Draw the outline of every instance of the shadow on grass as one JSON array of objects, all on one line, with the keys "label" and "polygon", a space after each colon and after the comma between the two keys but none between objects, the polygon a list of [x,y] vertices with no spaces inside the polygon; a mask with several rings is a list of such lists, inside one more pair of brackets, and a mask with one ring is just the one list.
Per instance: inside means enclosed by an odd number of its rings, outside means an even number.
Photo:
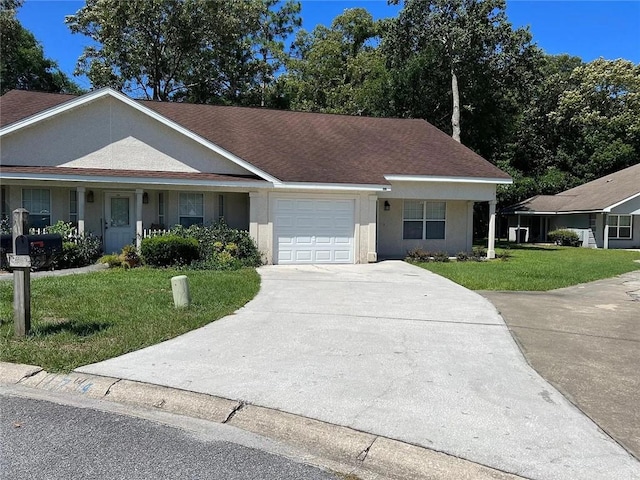
[{"label": "shadow on grass", "polygon": [[39,325],[33,329],[33,335],[38,336],[47,336],[62,333],[67,333],[79,337],[87,337],[107,329],[113,325],[107,322],[81,322],[70,320],[62,322]]},{"label": "shadow on grass", "polygon": [[505,241],[496,242],[496,248],[499,248],[507,250],[521,250],[538,251],[557,252],[558,250],[555,245],[551,244],[541,245],[542,244],[519,243]]}]

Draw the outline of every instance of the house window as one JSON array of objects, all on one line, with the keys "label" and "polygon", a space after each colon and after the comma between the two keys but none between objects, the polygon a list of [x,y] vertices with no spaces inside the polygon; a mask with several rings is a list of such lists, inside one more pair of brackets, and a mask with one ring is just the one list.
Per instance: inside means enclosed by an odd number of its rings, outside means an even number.
[{"label": "house window", "polygon": [[613,239],[632,239],[632,215],[609,215],[607,222],[609,227],[608,234],[608,238]]},{"label": "house window", "polygon": [[22,207],[29,211],[29,226],[35,228],[42,228],[51,224],[50,190],[46,189],[22,189]]},{"label": "house window", "polygon": [[77,226],[78,218],[78,207],[77,194],[77,190],[70,190],[69,201],[69,221]]},{"label": "house window", "polygon": [[0,220],[4,219],[7,220],[9,219],[9,207],[7,199],[7,190],[4,186],[0,188],[1,192],[0,215]]},{"label": "house window", "polygon": [[162,192],[158,193],[158,224],[164,227],[165,223],[165,209],[164,194],[165,193]]},{"label": "house window", "polygon": [[220,194],[218,198],[218,218],[221,219],[224,217],[224,195]]},{"label": "house window", "polygon": [[183,226],[188,227],[195,224],[204,224],[203,199],[203,194],[199,193],[180,193],[179,206],[179,223]]},{"label": "house window", "polygon": [[409,201],[405,201],[403,211],[403,239],[416,239],[420,240],[441,239],[445,239],[446,207],[446,202]]},{"label": "house window", "polygon": [[589,227],[590,229],[594,234],[597,230],[597,225],[596,218],[597,220],[596,214],[590,214],[589,217]]}]

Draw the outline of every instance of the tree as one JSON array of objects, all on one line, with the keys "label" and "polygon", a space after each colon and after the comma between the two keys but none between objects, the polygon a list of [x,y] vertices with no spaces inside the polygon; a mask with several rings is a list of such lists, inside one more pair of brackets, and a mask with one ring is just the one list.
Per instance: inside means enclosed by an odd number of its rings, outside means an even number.
[{"label": "tree", "polygon": [[558,130],[561,141],[559,147],[567,161],[564,167],[570,170],[583,181],[588,181],[637,163],[640,156],[640,65],[621,59],[611,61],[600,58],[589,63],[577,66],[570,75],[571,85],[559,95],[556,109],[548,115]]},{"label": "tree", "polygon": [[[505,0],[406,0],[398,18],[389,23],[389,30],[384,39],[385,50],[389,56],[392,68],[402,71],[407,65],[413,75],[422,76],[417,67],[430,68],[425,74],[430,76],[437,72],[431,82],[438,81],[436,92],[441,99],[444,85],[438,83],[446,72],[449,82],[451,133],[454,139],[461,141],[461,109],[466,108],[470,113],[477,109],[481,103],[471,103],[479,98],[468,93],[475,87],[481,86],[484,94],[495,92],[497,84],[516,81],[518,76],[527,71],[521,66],[536,56],[536,50],[531,44],[531,34],[525,29],[514,30],[506,17]],[[462,100],[467,102],[463,108]],[[393,4],[401,0],[392,0]],[[481,106],[489,106],[488,102]]]},{"label": "tree", "polygon": [[388,83],[384,57],[378,49],[380,23],[375,21],[369,12],[361,8],[347,9],[334,19],[330,27],[319,25],[310,33],[303,30],[299,32],[294,43],[295,58],[288,62],[288,73],[280,79],[281,89],[287,92],[290,107],[298,110],[319,111],[336,113],[378,115],[386,113],[384,103],[389,94],[384,91]]},{"label": "tree", "polygon": [[24,0],[0,0],[0,95],[12,89],[35,90],[49,92],[58,92],[77,93],[80,89],[58,67],[55,61],[45,57],[42,47],[30,31],[24,28],[16,17],[17,9],[22,6]]},{"label": "tree", "polygon": [[297,2],[289,1],[280,8],[279,2],[255,0],[223,0],[217,1],[183,0],[87,0],[85,7],[66,19],[71,31],[89,36],[96,44],[86,47],[78,63],[77,72],[86,74],[95,87],[108,86],[139,96],[162,101],[174,100],[204,103],[241,103],[256,90],[257,85],[268,83],[270,71],[278,67],[277,58],[278,42],[296,23]]}]

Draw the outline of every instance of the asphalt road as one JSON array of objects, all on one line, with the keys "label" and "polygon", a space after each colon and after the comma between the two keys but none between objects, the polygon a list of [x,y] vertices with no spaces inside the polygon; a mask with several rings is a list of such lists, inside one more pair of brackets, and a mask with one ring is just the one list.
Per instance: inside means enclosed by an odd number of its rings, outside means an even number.
[{"label": "asphalt road", "polygon": [[[143,418],[138,418],[76,405],[63,405],[44,400],[12,395],[0,390],[0,472],[3,480],[24,479],[124,479],[128,480],[143,479],[267,479],[271,480],[292,479],[328,480],[339,478],[327,472],[257,448],[248,447],[229,440],[236,436],[244,443],[270,443],[259,437],[249,440],[246,433],[224,425],[210,424],[183,418],[186,428],[180,428],[181,417],[163,415],[163,423]],[[173,422],[175,426],[165,425],[166,421]]]}]

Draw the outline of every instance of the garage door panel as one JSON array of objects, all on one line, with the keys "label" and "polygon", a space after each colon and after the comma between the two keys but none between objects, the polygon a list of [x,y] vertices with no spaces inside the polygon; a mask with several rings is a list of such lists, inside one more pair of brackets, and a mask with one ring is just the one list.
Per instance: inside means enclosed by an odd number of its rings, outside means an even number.
[{"label": "garage door panel", "polygon": [[310,199],[302,199],[276,199],[274,217],[274,235],[276,246],[278,263],[354,263],[355,253],[355,246],[354,235],[355,230],[354,217],[354,200]]}]

